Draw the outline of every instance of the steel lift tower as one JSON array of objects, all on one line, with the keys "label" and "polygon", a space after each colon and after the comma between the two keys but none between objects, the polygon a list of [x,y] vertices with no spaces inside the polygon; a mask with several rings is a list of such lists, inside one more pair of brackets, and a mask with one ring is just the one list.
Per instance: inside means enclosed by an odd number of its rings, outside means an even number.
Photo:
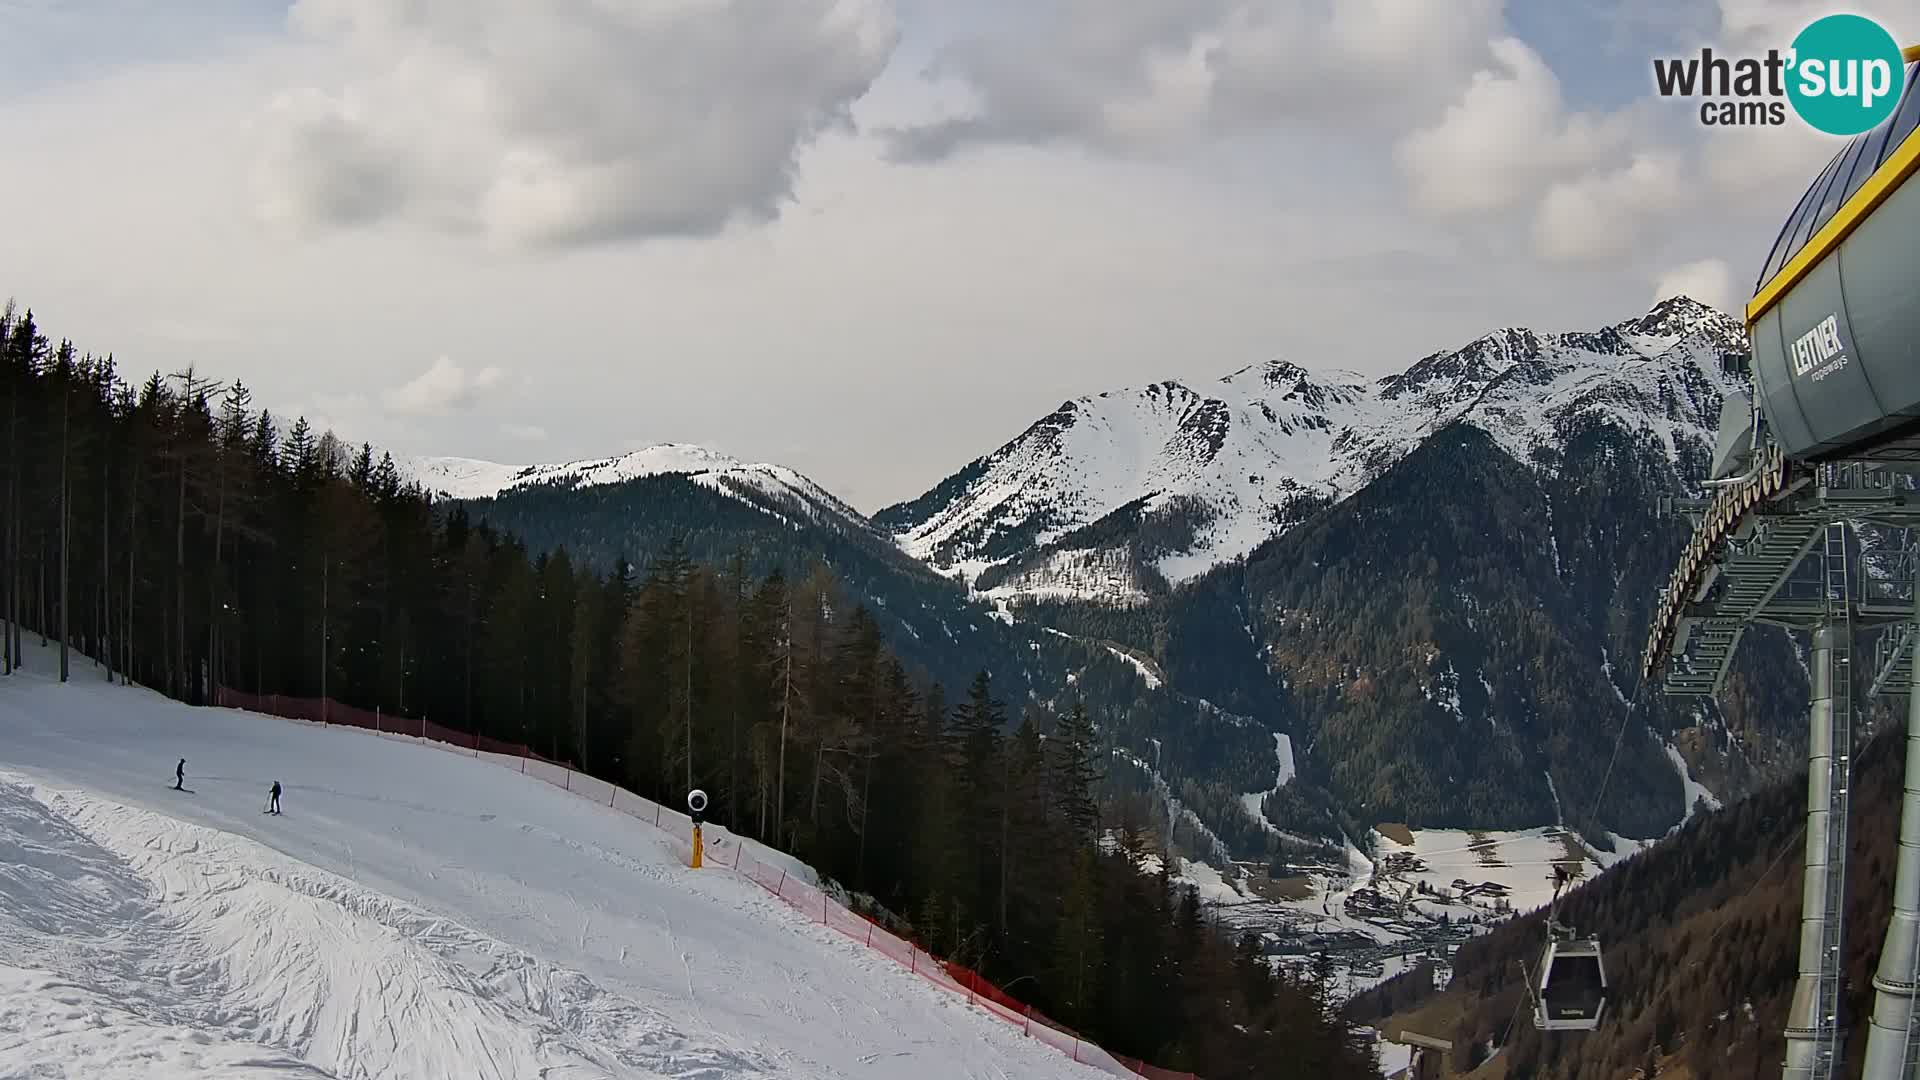
[{"label": "steel lift tower", "polygon": [[[1850,139],[1812,184],[1779,234],[1745,312],[1751,351],[1751,397],[1727,399],[1708,483],[1712,498],[1678,507],[1696,517],[1696,529],[1657,604],[1641,674],[1671,695],[1713,696],[1720,691],[1745,628],[1767,623],[1807,634],[1811,642],[1808,799],[1799,972],[1787,1028],[1783,1076],[1791,1080],[1920,1080],[1920,749],[1920,694],[1912,691],[1920,633],[1915,547],[1906,547],[1891,580],[1866,581],[1855,538],[1862,528],[1892,530],[1911,541],[1920,527],[1920,185],[1906,183],[1920,167],[1920,48],[1909,49],[1905,99],[1886,124]],[[1908,743],[1893,915],[1885,929],[1865,1056],[1857,1071],[1845,1066],[1844,955],[1849,802],[1856,698],[1879,693],[1908,694]],[[1858,629],[1882,627],[1878,650],[1862,671],[1854,647]]]}]

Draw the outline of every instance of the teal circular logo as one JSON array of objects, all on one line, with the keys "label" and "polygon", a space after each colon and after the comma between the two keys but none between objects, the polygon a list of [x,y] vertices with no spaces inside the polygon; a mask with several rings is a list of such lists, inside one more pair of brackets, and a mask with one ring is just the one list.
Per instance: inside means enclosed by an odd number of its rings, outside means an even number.
[{"label": "teal circular logo", "polygon": [[1804,121],[1819,131],[1836,136],[1852,136],[1872,129],[1888,119],[1900,102],[1906,73],[1900,46],[1890,33],[1874,21],[1855,14],[1837,14],[1821,18],[1805,27],[1792,42],[1787,91],[1791,104]]}]

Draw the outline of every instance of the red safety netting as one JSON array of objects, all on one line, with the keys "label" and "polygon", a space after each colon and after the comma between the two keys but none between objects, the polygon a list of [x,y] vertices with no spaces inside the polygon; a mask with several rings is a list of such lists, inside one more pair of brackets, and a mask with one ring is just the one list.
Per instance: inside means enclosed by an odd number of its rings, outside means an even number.
[{"label": "red safety netting", "polygon": [[423,719],[420,725],[420,737],[426,740],[444,743],[465,748],[474,748],[473,736],[443,726]]},{"label": "red safety netting", "polygon": [[[927,982],[960,997],[1079,1062],[1118,1076],[1141,1076],[1159,1080],[1200,1080],[1195,1074],[1167,1070],[1107,1052],[1058,1022],[1051,1020],[962,965],[946,962],[836,901],[827,892],[780,865],[778,855],[754,856],[751,842],[711,825],[712,837],[703,844],[703,865],[740,873],[808,918],[888,957]],[[409,718],[346,706],[332,700],[248,694],[222,687],[215,690],[216,705],[291,719],[355,727],[495,761],[660,829],[671,847],[691,861],[691,821],[686,815],[534,753],[526,746],[448,728],[422,718]]]}]

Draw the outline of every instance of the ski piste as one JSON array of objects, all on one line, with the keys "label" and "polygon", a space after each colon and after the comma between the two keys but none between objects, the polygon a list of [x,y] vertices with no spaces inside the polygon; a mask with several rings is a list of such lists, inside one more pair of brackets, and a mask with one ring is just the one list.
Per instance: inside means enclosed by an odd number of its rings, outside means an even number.
[{"label": "ski piste", "polygon": [[[905,1052],[916,1080],[1005,1075],[1031,1080],[1091,1080],[1086,1066],[918,978],[769,897],[763,885],[714,867],[693,872],[658,829],[583,796],[460,754],[352,730],[311,727],[261,715],[169,703],[155,693],[76,680],[63,688],[32,672],[0,694],[0,816],[50,838],[77,870],[0,903],[0,1015],[19,1016],[28,1040],[0,1040],[0,1077],[35,1072],[108,1077],[238,1075],[237,1060],[265,1080],[318,1075],[454,1076],[501,1080],[546,1074],[617,1080],[698,1072],[747,1080],[799,1075],[891,1080]],[[288,829],[234,815],[260,791],[250,778],[287,771],[283,786],[316,806],[313,828]],[[213,775],[202,799],[156,798],[149,762],[174,745]],[[39,908],[78,912],[102,933],[56,940],[28,928]],[[62,1022],[73,996],[101,1020],[85,1026]],[[407,1039],[389,1039],[383,1017],[409,1017]],[[85,892],[87,874],[99,874],[116,902]],[[205,978],[168,981],[169,970],[200,963]],[[351,791],[331,791],[313,778],[352,775]],[[260,1018],[243,1031],[212,1021],[234,1014]],[[784,859],[781,868],[804,881],[810,868]],[[512,980],[475,977],[497,964]],[[158,1044],[154,1061],[130,1056]]]}]

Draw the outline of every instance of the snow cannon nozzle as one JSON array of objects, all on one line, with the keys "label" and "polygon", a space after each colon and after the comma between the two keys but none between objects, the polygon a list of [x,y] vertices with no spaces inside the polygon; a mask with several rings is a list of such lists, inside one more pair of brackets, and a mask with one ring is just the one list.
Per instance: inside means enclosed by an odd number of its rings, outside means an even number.
[{"label": "snow cannon nozzle", "polygon": [[708,807],[708,796],[702,789],[692,789],[687,796],[687,803],[690,813],[692,827],[691,846],[691,867],[696,870],[703,866],[703,840],[701,832],[703,812]]}]

